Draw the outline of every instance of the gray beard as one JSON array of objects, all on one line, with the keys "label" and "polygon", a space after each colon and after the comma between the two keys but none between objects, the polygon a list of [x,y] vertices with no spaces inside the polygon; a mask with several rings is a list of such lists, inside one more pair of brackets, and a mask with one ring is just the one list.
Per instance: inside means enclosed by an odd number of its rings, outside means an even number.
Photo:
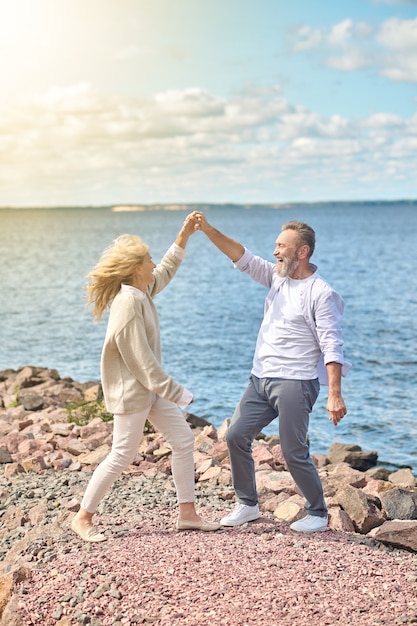
[{"label": "gray beard", "polygon": [[295,253],[292,257],[286,258],[283,261],[282,266],[276,266],[276,272],[282,279],[293,273],[297,269],[299,262],[297,258]]}]

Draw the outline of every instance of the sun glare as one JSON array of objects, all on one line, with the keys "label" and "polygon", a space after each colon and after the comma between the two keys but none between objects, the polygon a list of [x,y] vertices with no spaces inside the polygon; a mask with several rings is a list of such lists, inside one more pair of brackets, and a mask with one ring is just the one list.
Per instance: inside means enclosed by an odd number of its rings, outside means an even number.
[{"label": "sun glare", "polygon": [[68,50],[71,40],[71,35],[75,38],[72,26],[75,24],[74,17],[71,13],[71,7],[66,3],[59,4],[43,0],[0,0],[0,88],[3,98],[10,98],[28,91],[36,91],[44,88],[46,84],[54,84],[53,77],[59,83],[60,73],[59,60],[63,57],[71,62],[71,58]]}]

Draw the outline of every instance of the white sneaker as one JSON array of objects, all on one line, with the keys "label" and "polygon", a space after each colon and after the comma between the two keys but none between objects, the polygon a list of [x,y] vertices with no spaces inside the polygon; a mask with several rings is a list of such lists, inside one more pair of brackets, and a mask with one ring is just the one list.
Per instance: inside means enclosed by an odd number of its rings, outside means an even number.
[{"label": "white sneaker", "polygon": [[258,504],[251,506],[240,503],[238,503],[230,514],[224,517],[220,521],[221,526],[238,526],[250,521],[256,520],[260,517],[260,513]]},{"label": "white sneaker", "polygon": [[307,515],[301,519],[294,522],[290,525],[290,529],[295,531],[309,533],[318,532],[322,532],[328,530],[328,516],[322,517],[315,516],[311,515]]}]

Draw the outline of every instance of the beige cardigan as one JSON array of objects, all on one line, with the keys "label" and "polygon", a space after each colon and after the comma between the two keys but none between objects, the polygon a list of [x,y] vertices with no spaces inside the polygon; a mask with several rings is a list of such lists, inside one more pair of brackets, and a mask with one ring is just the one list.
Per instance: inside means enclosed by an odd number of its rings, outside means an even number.
[{"label": "beige cardigan", "polygon": [[130,292],[120,291],[111,304],[109,319],[101,359],[101,375],[105,406],[110,413],[127,414],[143,410],[151,404],[155,394],[173,402],[178,402],[182,395],[184,388],[165,372],[161,365],[161,347],[159,321],[153,298],[168,284],[175,274],[181,262],[171,247],[154,270],[155,281],[148,289],[143,298]]}]

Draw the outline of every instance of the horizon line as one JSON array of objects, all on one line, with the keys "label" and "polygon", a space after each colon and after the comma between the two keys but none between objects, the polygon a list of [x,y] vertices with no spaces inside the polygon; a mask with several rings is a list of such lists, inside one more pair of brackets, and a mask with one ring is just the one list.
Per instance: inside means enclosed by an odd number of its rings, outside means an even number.
[{"label": "horizon line", "polygon": [[339,200],[292,201],[279,203],[275,202],[203,202],[166,202],[144,203],[132,203],[88,204],[44,205],[23,206],[19,205],[10,205],[0,206],[0,210],[54,210],[77,209],[107,209],[117,212],[141,211],[162,209],[177,210],[184,210],[190,207],[227,207],[252,208],[261,207],[275,209],[282,209],[291,208],[299,206],[334,205],[359,204],[392,204],[407,203],[412,204],[417,203],[417,198],[380,199],[377,198],[373,199]]}]

